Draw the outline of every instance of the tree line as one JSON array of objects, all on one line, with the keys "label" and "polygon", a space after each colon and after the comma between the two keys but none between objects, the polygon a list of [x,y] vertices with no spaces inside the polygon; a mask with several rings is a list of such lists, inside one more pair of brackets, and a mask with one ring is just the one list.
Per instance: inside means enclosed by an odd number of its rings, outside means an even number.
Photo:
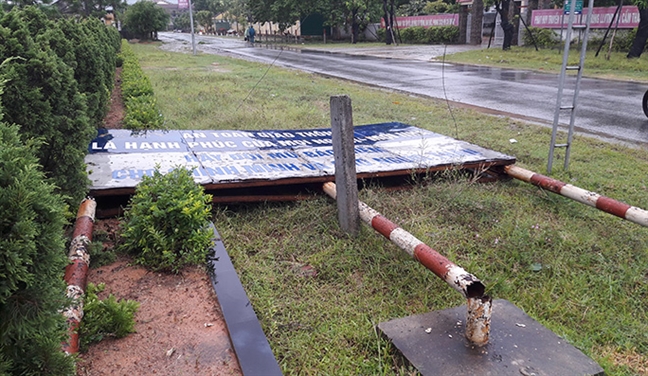
[{"label": "tree line", "polygon": [[[437,0],[433,1],[419,0],[198,0],[195,5],[196,10],[209,10],[215,12],[225,12],[239,22],[259,23],[270,22],[276,23],[282,31],[298,21],[303,21],[315,14],[324,16],[324,25],[334,28],[347,27],[351,30],[353,44],[357,42],[359,34],[371,23],[379,23],[383,18],[386,29],[385,41],[388,45],[394,42],[396,25],[394,17],[444,13],[466,13],[470,11],[472,18],[470,43],[477,44],[481,43],[481,32],[484,9],[493,8],[498,12],[502,21],[501,26],[505,36],[504,49],[510,48],[519,19],[520,3],[513,0],[473,0],[469,11],[467,6],[458,4],[456,0]],[[648,37],[648,0],[625,0],[625,5],[637,5],[640,13],[640,21],[634,42],[627,57],[639,57],[643,51]],[[527,25],[530,20],[531,11],[537,9],[562,8],[564,0],[529,0]],[[618,6],[621,0],[595,0],[594,7]]]}]

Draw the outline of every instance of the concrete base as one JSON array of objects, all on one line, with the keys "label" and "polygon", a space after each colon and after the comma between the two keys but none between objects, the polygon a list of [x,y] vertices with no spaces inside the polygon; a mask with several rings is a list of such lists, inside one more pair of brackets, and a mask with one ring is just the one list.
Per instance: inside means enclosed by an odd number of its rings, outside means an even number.
[{"label": "concrete base", "polygon": [[378,328],[422,375],[491,375],[495,376],[510,375],[520,376],[583,375],[604,375],[603,369],[596,363],[577,349],[531,318],[513,304],[505,300],[494,300],[493,305],[490,338],[489,344],[481,348],[470,346],[464,336],[467,307],[463,306],[379,323]]}]

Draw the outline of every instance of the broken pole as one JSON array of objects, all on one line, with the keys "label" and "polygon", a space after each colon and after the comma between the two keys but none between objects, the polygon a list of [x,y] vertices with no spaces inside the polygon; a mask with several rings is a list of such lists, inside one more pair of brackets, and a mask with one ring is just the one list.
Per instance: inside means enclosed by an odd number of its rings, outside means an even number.
[{"label": "broken pole", "polygon": [[87,281],[87,274],[90,263],[90,257],[88,248],[92,239],[92,234],[96,209],[96,200],[88,198],[83,200],[78,210],[74,228],[73,237],[70,245],[68,257],[70,264],[66,265],[64,279],[67,284],[67,297],[72,300],[72,304],[63,311],[68,327],[68,336],[67,341],[62,344],[63,350],[66,354],[76,354],[79,350],[79,335],[78,330],[84,314],[83,307],[83,298],[85,293]]},{"label": "broken pole", "polygon": [[563,182],[513,165],[509,165],[504,168],[505,172],[512,177],[532,184],[552,192],[571,199],[600,210],[648,228],[648,211],[638,208],[599,194]]},{"label": "broken pole", "polygon": [[[357,201],[356,207],[358,208],[360,218],[368,225],[398,246],[464,296],[468,301],[468,308],[465,335],[470,343],[477,346],[483,346],[487,344],[489,339],[492,308],[492,299],[485,292],[485,287],[479,279],[458,266],[436,251],[361,201]],[[324,192],[335,199],[336,195],[336,185],[330,181],[323,185]]]},{"label": "broken pole", "polygon": [[330,97],[330,111],[332,134],[332,138],[335,166],[335,177],[336,185],[340,187],[337,196],[338,219],[342,230],[347,233],[355,236],[359,231],[358,208],[358,194],[356,170],[354,136],[354,131],[352,113],[351,99],[345,95]]}]

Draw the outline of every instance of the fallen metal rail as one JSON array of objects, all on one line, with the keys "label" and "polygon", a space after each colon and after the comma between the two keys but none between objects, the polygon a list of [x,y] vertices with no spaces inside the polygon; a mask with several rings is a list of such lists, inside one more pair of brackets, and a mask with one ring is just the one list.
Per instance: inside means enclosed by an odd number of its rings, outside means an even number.
[{"label": "fallen metal rail", "polygon": [[94,220],[96,209],[96,202],[92,199],[87,198],[83,201],[79,207],[74,227],[73,238],[70,245],[68,257],[70,261],[65,270],[65,274],[64,278],[67,284],[67,294],[68,298],[72,299],[72,304],[63,311],[63,315],[66,317],[68,326],[68,339],[62,346],[64,351],[68,354],[74,354],[79,352],[79,336],[78,331],[81,320],[83,316],[83,298],[87,283],[87,274],[90,263],[90,256],[88,252],[88,248],[91,242]]},{"label": "fallen metal rail", "polygon": [[648,211],[635,207],[599,194],[594,192],[588,191],[560,181],[513,165],[504,166],[504,171],[512,177],[532,184],[562,196],[567,197],[579,202],[616,216],[648,228]]},{"label": "fallen metal rail", "polygon": [[[360,219],[398,246],[406,252],[464,296],[467,300],[468,311],[465,336],[473,345],[482,346],[488,343],[492,309],[492,299],[485,294],[485,287],[479,279],[453,263],[445,257],[406,231],[401,228],[361,201],[358,201]],[[336,185],[330,181],[323,185],[324,192],[332,198],[337,199]]]}]

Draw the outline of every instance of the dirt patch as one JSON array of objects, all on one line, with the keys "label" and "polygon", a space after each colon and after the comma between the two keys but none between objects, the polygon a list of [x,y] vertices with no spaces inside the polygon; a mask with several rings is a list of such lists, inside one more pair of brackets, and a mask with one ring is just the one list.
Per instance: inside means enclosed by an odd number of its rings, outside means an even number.
[{"label": "dirt patch", "polygon": [[81,354],[78,366],[78,375],[122,375],[126,376],[151,374],[166,375],[241,375],[240,370],[231,346],[219,304],[205,271],[198,267],[185,268],[177,275],[152,273],[142,267],[130,265],[130,259],[122,257],[116,262],[89,272],[89,282],[106,284],[106,289],[99,295],[102,299],[113,293],[117,298],[139,301],[140,307],[136,314],[135,332],[122,339],[108,339],[92,346],[87,353]]},{"label": "dirt patch", "polygon": [[[122,339],[107,339],[91,346],[87,352],[79,355],[77,366],[77,375],[89,376],[114,375],[123,376],[144,375],[238,375],[242,374],[232,347],[220,307],[207,272],[199,267],[186,267],[177,275],[151,272],[142,267],[131,265],[131,259],[121,255],[115,263],[90,270],[87,281],[97,284],[102,283],[106,285],[105,290],[98,296],[103,299],[112,293],[117,299],[128,299],[138,301],[140,305],[135,317],[135,332]],[[104,120],[104,126],[109,129],[121,129],[124,115],[124,107],[121,95],[121,69],[118,69],[109,112]],[[102,232],[108,240],[103,243],[105,248],[112,248],[119,227],[117,219],[108,219],[95,222],[95,233]]]},{"label": "dirt patch", "polygon": [[125,110],[123,100],[121,93],[121,73],[122,67],[116,68],[115,77],[115,81],[113,90],[111,94],[110,103],[110,107],[108,112],[103,122],[103,126],[108,129],[117,129],[121,128],[125,113]]}]

